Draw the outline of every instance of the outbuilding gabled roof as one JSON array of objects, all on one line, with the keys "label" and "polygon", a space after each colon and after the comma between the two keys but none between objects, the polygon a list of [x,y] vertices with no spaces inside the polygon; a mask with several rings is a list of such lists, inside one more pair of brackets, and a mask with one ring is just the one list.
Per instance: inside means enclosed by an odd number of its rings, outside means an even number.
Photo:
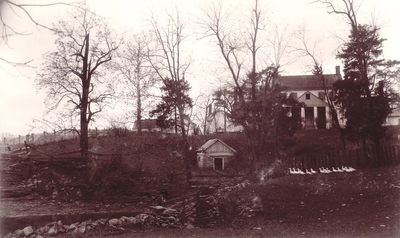
[{"label": "outbuilding gabled roof", "polygon": [[195,151],[200,152],[201,152],[206,150],[216,143],[219,142],[221,143],[230,150],[234,153],[236,153],[236,150],[235,150],[222,141],[223,140],[217,139],[212,139],[208,141],[201,146]]},{"label": "outbuilding gabled roof", "polygon": [[[279,77],[281,86],[285,87],[287,91],[299,91],[318,90],[322,90],[324,89],[321,77],[321,75],[294,75],[290,76],[281,76]],[[333,83],[339,80],[341,80],[341,75],[339,74],[324,74],[325,86],[326,84],[327,89],[333,89]]]}]

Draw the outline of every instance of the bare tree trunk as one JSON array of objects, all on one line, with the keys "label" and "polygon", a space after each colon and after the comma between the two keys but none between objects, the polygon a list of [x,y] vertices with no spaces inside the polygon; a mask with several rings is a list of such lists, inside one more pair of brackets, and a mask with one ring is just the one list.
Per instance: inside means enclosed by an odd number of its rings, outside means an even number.
[{"label": "bare tree trunk", "polygon": [[139,78],[141,74],[140,73],[140,65],[138,65],[136,71],[137,79],[136,83],[137,97],[137,133],[140,137],[142,134],[142,121],[141,111],[142,113],[141,97],[140,82]]},{"label": "bare tree trunk", "polygon": [[207,129],[207,124],[208,110],[208,104],[206,107],[205,117],[204,124],[204,135],[206,135],[207,131],[206,133]]},{"label": "bare tree trunk", "polygon": [[88,111],[89,90],[90,84],[90,76],[88,70],[89,45],[89,34],[87,34],[85,38],[85,50],[83,60],[83,65],[81,77],[82,83],[82,97],[80,113],[80,131],[81,129],[80,138],[80,146],[82,158],[86,160],[87,156],[87,152],[89,148],[88,133],[88,124],[89,124],[87,115]]}]

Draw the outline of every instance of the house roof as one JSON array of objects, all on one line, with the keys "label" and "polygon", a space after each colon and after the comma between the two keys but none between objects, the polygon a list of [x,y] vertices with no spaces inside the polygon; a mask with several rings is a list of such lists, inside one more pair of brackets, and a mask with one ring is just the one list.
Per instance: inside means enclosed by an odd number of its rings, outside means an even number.
[{"label": "house roof", "polygon": [[235,150],[222,141],[223,140],[217,139],[212,139],[208,141],[201,146],[195,151],[199,152],[204,151],[206,150],[216,143],[219,142],[221,143],[229,149],[234,153],[236,153],[236,150]]},{"label": "house roof", "polygon": [[[319,90],[323,89],[323,86],[320,75],[295,75],[291,76],[281,76],[279,77],[281,86],[285,87],[287,91],[300,91],[315,90]],[[333,83],[337,81],[337,80],[341,80],[341,75],[339,74],[323,74],[324,78],[327,89],[332,89],[333,87]]]}]

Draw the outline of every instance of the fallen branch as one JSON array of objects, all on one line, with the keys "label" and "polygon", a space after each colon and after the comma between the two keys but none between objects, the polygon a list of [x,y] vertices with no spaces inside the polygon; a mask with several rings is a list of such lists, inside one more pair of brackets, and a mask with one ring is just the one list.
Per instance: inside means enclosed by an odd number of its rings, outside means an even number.
[{"label": "fallen branch", "polygon": [[48,156],[53,159],[56,160],[57,158],[52,155],[41,150],[40,150],[34,146],[32,145],[30,145],[25,142],[24,142],[26,147],[36,151],[47,156]]}]

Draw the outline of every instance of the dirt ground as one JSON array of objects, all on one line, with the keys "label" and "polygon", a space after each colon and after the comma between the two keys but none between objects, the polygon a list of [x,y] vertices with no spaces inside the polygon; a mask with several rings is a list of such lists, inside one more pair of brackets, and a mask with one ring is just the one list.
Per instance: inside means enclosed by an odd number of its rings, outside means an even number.
[{"label": "dirt ground", "polygon": [[[101,237],[301,237],[400,237],[400,165],[394,165],[386,167],[360,170],[350,173],[340,173],[305,175],[292,175],[262,182],[254,182],[249,186],[243,189],[219,195],[219,200],[225,203],[221,205],[219,221],[214,228],[205,228],[167,229],[163,228],[147,227],[116,232],[96,231],[90,232],[84,236]],[[27,195],[17,198],[2,198],[0,205],[1,218],[41,215],[133,212],[142,208],[130,203],[117,203],[65,202],[38,196]],[[237,207],[244,204],[256,210],[251,216],[243,215],[243,211]],[[76,237],[76,234],[66,234],[59,237]]]},{"label": "dirt ground", "polygon": [[296,175],[270,180],[264,183],[255,184],[243,190],[234,192],[228,195],[232,200],[239,199],[246,199],[261,203],[262,211],[254,217],[248,218],[233,217],[225,223],[210,229],[202,229],[198,228],[177,230],[151,229],[136,230],[133,232],[111,236],[112,237],[400,237],[400,165],[374,169],[365,169],[350,173],[339,173],[308,175]]}]

